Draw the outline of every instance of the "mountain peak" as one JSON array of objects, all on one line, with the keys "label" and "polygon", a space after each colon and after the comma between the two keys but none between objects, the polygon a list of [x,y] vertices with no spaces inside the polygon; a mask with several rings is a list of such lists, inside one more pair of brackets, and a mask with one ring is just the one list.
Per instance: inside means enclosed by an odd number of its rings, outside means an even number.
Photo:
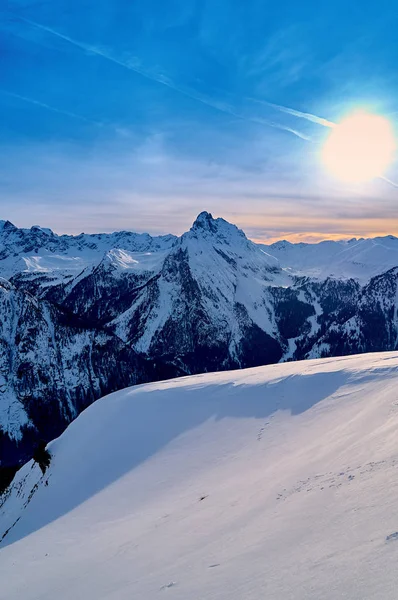
[{"label": "mountain peak", "polygon": [[196,237],[217,237],[218,239],[228,243],[235,239],[239,243],[243,242],[247,243],[248,241],[243,231],[233,224],[222,218],[214,218],[211,213],[203,210],[198,216],[188,233],[183,236],[188,235],[189,238],[192,233]]},{"label": "mountain peak", "polygon": [[17,228],[17,227],[8,220],[0,220],[0,231],[7,230],[9,231],[18,229]]},{"label": "mountain peak", "polygon": [[206,211],[202,211],[198,216],[192,226],[192,229],[195,230],[201,229],[211,231],[216,231],[216,219],[213,218],[212,214]]},{"label": "mountain peak", "polygon": [[38,225],[33,225],[30,230],[32,232],[40,232],[49,236],[53,236],[54,235],[52,230],[51,229],[42,227]]}]

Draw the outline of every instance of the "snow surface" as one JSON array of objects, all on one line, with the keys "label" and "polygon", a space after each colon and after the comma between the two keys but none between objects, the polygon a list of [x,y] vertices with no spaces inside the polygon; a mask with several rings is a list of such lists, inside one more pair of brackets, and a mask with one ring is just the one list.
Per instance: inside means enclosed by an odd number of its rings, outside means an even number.
[{"label": "snow surface", "polygon": [[156,251],[158,252],[137,252],[135,253],[120,249],[112,249],[105,255],[104,259],[113,270],[124,271],[132,271],[136,272],[145,271],[159,271],[168,252]]},{"label": "snow surface", "polygon": [[50,447],[53,463],[43,479],[38,467],[29,462],[18,474],[0,512],[0,536],[18,519],[0,545],[1,595],[8,600],[64,600],[72,598],[103,600],[161,599],[184,600],[272,600],[395,599],[398,582],[398,438],[398,352],[273,365],[234,372],[201,375],[126,389],[101,399],[80,415]]},{"label": "snow surface", "polygon": [[363,284],[367,282],[373,277],[398,265],[398,238],[391,235],[383,237],[334,241],[327,240],[314,244],[300,243],[294,244],[285,240],[277,242],[271,245],[260,245],[263,249],[279,260],[282,267],[292,274],[314,277],[324,279],[328,277],[341,278],[354,278]]}]

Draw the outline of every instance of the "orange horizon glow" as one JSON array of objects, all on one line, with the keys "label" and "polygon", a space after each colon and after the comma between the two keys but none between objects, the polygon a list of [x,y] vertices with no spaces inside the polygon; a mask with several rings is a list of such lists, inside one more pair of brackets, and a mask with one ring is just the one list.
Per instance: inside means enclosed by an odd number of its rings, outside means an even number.
[{"label": "orange horizon glow", "polygon": [[281,240],[285,240],[295,243],[301,242],[308,243],[315,243],[328,240],[346,240],[354,238],[371,238],[392,235],[398,237],[398,217],[388,218],[376,218],[360,216],[356,218],[351,216],[343,219],[336,217],[332,218],[326,214],[324,218],[317,214],[301,216],[290,214],[281,209],[277,212],[265,214],[260,217],[254,214],[225,214],[224,216],[229,222],[234,223],[243,230],[248,238],[258,243],[270,244]]},{"label": "orange horizon glow", "polygon": [[354,233],[350,234],[346,233],[333,233],[311,232],[290,232],[282,233],[276,236],[263,238],[259,237],[248,236],[253,242],[261,244],[269,245],[279,241],[285,240],[294,243],[313,243],[315,244],[324,241],[341,241],[353,239],[383,237],[391,235],[398,237],[398,229],[395,231],[383,231],[360,233]]}]

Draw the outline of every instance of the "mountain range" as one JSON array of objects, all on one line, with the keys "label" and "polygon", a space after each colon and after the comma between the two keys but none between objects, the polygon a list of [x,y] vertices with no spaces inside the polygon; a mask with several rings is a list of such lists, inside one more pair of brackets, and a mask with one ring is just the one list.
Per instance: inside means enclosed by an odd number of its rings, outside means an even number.
[{"label": "mountain range", "polygon": [[270,245],[253,243],[238,227],[202,211],[189,230],[180,237],[169,235],[156,237],[128,232],[72,236],[55,234],[38,226],[23,230],[6,221],[0,222],[0,447],[1,466],[14,468],[29,458],[38,439],[49,440],[60,434],[83,409],[103,395],[130,385],[183,375],[241,368],[302,359],[396,349],[398,337],[398,239],[392,235],[381,238],[322,242],[318,244],[293,244],[283,241]]}]

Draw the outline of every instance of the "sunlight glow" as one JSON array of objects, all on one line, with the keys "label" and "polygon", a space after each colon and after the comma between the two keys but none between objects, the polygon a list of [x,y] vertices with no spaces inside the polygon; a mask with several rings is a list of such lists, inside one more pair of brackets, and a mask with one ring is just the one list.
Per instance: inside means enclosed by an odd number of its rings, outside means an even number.
[{"label": "sunlight glow", "polygon": [[393,130],[389,121],[382,116],[364,112],[356,112],[343,120],[332,129],[323,147],[322,156],[324,164],[333,175],[344,181],[354,183],[361,183],[383,175],[385,171],[392,161],[396,147]]}]

